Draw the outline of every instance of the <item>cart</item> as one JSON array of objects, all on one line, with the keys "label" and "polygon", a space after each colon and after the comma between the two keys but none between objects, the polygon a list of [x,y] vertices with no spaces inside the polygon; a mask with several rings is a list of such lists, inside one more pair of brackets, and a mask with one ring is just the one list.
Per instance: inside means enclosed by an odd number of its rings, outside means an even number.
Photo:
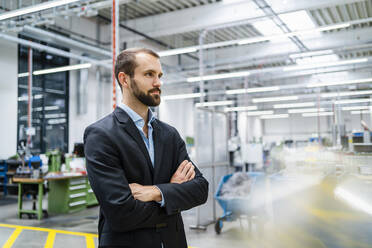
[{"label": "cart", "polygon": [[262,206],[255,206],[254,202],[257,196],[255,193],[255,188],[265,180],[265,174],[261,172],[247,172],[251,180],[251,190],[249,195],[244,197],[238,197],[228,198],[221,196],[222,186],[230,179],[233,174],[229,174],[224,176],[221,180],[215,194],[215,198],[223,210],[223,215],[219,218],[217,220],[215,224],[215,230],[217,234],[220,234],[223,226],[223,221],[233,221],[239,218],[243,215],[248,216],[250,230],[251,228],[251,221],[252,217],[257,217],[261,215],[263,210]]}]

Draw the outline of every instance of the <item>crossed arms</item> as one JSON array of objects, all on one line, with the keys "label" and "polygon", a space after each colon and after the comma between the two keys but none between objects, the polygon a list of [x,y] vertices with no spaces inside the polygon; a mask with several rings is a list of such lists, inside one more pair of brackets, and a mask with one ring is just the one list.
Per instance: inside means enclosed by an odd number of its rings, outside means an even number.
[{"label": "crossed arms", "polygon": [[[85,151],[88,175],[93,190],[98,199],[103,214],[107,223],[112,231],[119,232],[123,232],[143,228],[154,227],[156,224],[165,222],[169,219],[170,215],[177,214],[183,211],[205,203],[208,196],[208,183],[203,177],[199,170],[190,163],[188,155],[183,140],[179,137],[178,133],[174,134],[174,138],[173,142],[176,148],[178,167],[168,183],[146,186],[135,184],[129,184],[126,176],[121,164],[119,146],[117,142],[118,138],[104,129],[96,126],[87,128],[84,135]],[[162,207],[156,202],[162,200],[156,187],[162,192],[166,206]]]},{"label": "crossed arms", "polygon": [[[130,183],[129,186],[133,195],[134,199],[139,200],[145,202],[149,202],[153,201],[160,202],[162,201],[162,195],[158,187],[153,185],[148,186],[144,186],[136,183]],[[194,179],[195,175],[194,165],[190,161],[184,160],[179,166],[176,171],[171,178],[170,183],[175,183],[179,184],[190,181],[190,180]]]}]

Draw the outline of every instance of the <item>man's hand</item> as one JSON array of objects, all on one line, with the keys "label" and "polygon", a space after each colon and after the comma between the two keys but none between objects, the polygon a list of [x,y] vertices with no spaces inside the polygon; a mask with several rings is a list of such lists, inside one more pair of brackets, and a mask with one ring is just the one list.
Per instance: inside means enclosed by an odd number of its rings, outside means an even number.
[{"label": "man's hand", "polygon": [[145,186],[135,183],[131,183],[133,184],[129,184],[133,197],[137,200],[139,200],[145,202],[155,201],[158,202],[162,201],[162,198],[160,190],[155,186],[151,185],[152,186]]},{"label": "man's hand", "polygon": [[177,170],[173,175],[170,181],[170,183],[176,183],[180,184],[191,180],[194,179],[195,176],[194,165],[190,162],[186,160],[184,160],[179,166]]}]

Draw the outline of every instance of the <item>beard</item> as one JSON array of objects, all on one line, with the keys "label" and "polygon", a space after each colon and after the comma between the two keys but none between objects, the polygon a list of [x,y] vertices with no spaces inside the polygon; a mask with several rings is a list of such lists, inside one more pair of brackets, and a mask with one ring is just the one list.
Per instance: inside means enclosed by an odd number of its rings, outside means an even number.
[{"label": "beard", "polygon": [[[159,105],[161,101],[161,100],[160,96],[161,92],[160,88],[154,88],[148,91],[147,93],[139,89],[137,81],[133,78],[131,78],[131,83],[132,81],[131,87],[133,94],[140,102],[147,106],[154,107]],[[155,92],[157,91],[160,93],[152,95],[151,93]]]}]

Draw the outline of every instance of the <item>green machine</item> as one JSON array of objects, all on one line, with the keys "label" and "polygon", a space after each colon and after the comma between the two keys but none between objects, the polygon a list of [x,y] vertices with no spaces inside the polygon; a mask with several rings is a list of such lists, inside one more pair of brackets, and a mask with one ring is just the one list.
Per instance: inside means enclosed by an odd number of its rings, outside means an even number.
[{"label": "green machine", "polygon": [[49,163],[48,164],[49,168],[48,171],[51,172],[59,172],[61,168],[61,152],[58,150],[54,150],[46,153],[46,155],[49,159]]}]

